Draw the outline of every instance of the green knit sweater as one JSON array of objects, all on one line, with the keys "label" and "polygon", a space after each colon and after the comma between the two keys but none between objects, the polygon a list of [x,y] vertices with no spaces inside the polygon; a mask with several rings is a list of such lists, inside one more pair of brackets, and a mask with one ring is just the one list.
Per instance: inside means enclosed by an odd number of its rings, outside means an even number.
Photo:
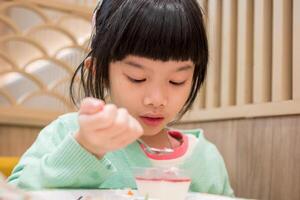
[{"label": "green knit sweater", "polygon": [[[108,188],[112,189],[127,188],[136,188],[132,168],[151,166],[151,162],[141,149],[139,145],[135,142],[120,150],[108,153],[100,160],[91,154],[79,145],[73,137],[73,135],[78,129],[78,115],[75,113],[71,113],[62,116],[43,129],[34,143],[26,152],[22,157],[20,161],[13,171],[12,175],[8,179],[9,183],[14,184],[23,189],[36,190],[47,188]],[[233,196],[224,162],[220,154],[215,146],[206,140],[200,130],[190,130],[182,132],[186,134],[193,134],[198,138],[198,142],[191,156],[187,158],[181,167],[188,171],[191,176],[192,180],[190,191],[195,192],[201,192]]]}]

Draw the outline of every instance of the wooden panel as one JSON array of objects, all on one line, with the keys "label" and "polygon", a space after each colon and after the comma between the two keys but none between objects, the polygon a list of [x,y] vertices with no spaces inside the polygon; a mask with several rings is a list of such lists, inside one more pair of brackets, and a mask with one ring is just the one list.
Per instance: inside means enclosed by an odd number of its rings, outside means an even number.
[{"label": "wooden panel", "polygon": [[177,128],[204,128],[205,136],[217,146],[224,158],[230,177],[231,183],[238,197],[252,198],[264,200],[284,200],[282,199],[296,200],[300,199],[300,116],[249,119],[220,121],[200,123],[182,123],[177,125]]},{"label": "wooden panel", "polygon": [[189,122],[196,121],[202,121],[202,122],[206,121],[219,120],[230,119],[251,118],[256,117],[277,116],[292,115],[296,115],[300,113],[300,100],[296,101],[288,101],[273,103],[250,104],[242,106],[236,106],[228,107],[220,109],[216,108],[214,109],[204,110],[196,111],[198,110],[193,110],[189,112],[183,117],[181,121],[184,122],[191,121]]},{"label": "wooden panel", "polygon": [[241,0],[238,4],[238,32],[237,39],[238,37],[237,52],[237,105],[243,105],[252,102],[253,68],[253,1],[245,0]]},{"label": "wooden panel", "polygon": [[271,100],[271,71],[272,53],[271,55],[272,49],[272,0],[254,0],[254,72],[253,76],[254,80],[253,81],[254,85],[253,97],[254,103],[267,102]]},{"label": "wooden panel", "polygon": [[[237,139],[237,133],[236,126],[237,124],[233,121],[226,123],[220,122],[210,123],[206,124],[205,129],[205,136],[206,136],[208,140],[213,141],[213,142],[217,147],[222,154],[224,158],[226,165],[227,169],[230,169],[229,174],[232,186],[232,187],[237,188],[238,184],[237,179],[237,158],[236,160],[237,154],[237,145],[236,147]],[[218,127],[218,130],[216,130],[216,127]],[[225,136],[228,139],[224,139]]]},{"label": "wooden panel", "polygon": [[293,99],[295,99],[299,100],[300,98],[300,91],[299,87],[300,83],[300,38],[300,11],[300,0],[294,0],[293,3]]},{"label": "wooden panel", "polygon": [[292,99],[292,0],[273,0],[273,54],[272,83],[272,102],[277,101],[288,100]]},{"label": "wooden panel", "polygon": [[[50,8],[54,10],[60,10],[60,11],[73,13],[75,12],[85,17],[91,17],[93,9],[94,8],[89,7],[85,5],[77,5],[73,4],[73,5],[68,4],[53,0],[49,1],[33,0],[27,0],[28,2],[33,3],[39,6],[47,8]],[[20,0],[16,0],[14,1],[18,1]]]},{"label": "wooden panel", "polygon": [[208,3],[208,35],[210,55],[206,83],[206,108],[212,108],[220,106],[220,63],[221,53],[220,49],[221,41],[221,31],[222,33],[221,20],[222,13],[221,6],[221,2],[218,0],[210,0]]},{"label": "wooden panel", "polygon": [[235,103],[236,89],[236,19],[237,21],[236,12],[236,4],[237,6],[236,0],[224,0],[222,6],[222,42],[221,75],[221,105],[222,107],[236,104]]},{"label": "wooden panel", "polygon": [[272,180],[270,189],[272,192],[270,195],[270,199],[275,200],[289,199],[293,200],[300,199],[300,130],[299,119],[290,117],[287,121],[281,118],[277,118],[273,119],[272,129],[273,133],[272,148],[272,168],[270,168],[272,173],[271,176]]},{"label": "wooden panel", "polygon": [[32,109],[20,107],[10,107],[6,108],[4,107],[0,107],[0,123],[3,124],[19,125],[32,126],[37,126],[39,127],[47,125],[49,123],[59,116],[63,114],[62,112],[42,111],[43,110]]},{"label": "wooden panel", "polygon": [[37,127],[27,127],[17,126],[1,125],[0,128],[0,156],[21,156],[32,143],[33,143],[41,128]]},{"label": "wooden panel", "polygon": [[248,120],[239,122],[238,135],[238,139],[237,148],[239,153],[236,159],[238,160],[238,181],[237,195],[242,196],[249,198],[264,199],[269,199],[270,193],[271,174],[270,169],[271,168],[272,144],[270,141],[272,141],[273,133],[267,129],[272,126],[272,120],[262,119],[254,120]]}]

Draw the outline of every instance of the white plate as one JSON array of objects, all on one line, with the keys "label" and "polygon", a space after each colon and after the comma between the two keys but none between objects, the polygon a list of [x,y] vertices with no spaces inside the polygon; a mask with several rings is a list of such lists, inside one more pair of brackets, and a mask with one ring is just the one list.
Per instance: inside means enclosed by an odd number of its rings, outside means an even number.
[{"label": "white plate", "polygon": [[[139,196],[135,190],[131,190],[133,193],[135,198],[131,196],[127,195],[127,194],[129,190],[124,189],[126,190],[49,190],[30,192],[31,197],[32,195],[32,200],[51,200],[55,199],[72,200],[77,200],[81,198],[79,197],[86,197],[80,199],[83,200],[87,198],[90,200],[133,200],[137,199],[138,200],[143,200],[143,198]],[[231,198],[222,196],[214,195],[199,193],[189,193],[186,198],[185,200],[233,200],[236,198]],[[155,200],[150,198],[149,198],[149,200]]]}]

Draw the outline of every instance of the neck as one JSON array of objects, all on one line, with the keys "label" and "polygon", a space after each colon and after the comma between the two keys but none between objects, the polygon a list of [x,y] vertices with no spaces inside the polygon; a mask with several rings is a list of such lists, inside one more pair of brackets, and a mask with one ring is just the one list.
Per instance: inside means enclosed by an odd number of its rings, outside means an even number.
[{"label": "neck", "polygon": [[179,141],[178,141],[174,138],[170,136],[169,135],[167,129],[163,129],[158,133],[152,136],[142,136],[141,139],[147,144],[152,147],[157,148],[165,148],[165,147],[169,148],[173,148],[179,145],[180,145]]}]

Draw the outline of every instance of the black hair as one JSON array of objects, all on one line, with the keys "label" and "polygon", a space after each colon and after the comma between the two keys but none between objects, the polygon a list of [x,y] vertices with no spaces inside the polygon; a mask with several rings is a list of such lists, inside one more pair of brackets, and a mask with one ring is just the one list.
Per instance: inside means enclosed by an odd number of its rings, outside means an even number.
[{"label": "black hair", "polygon": [[80,83],[84,91],[83,97],[91,96],[100,99],[104,99],[109,89],[109,64],[115,61],[119,61],[130,55],[140,56],[156,60],[166,61],[170,60],[181,61],[191,60],[195,65],[192,86],[189,96],[180,112],[180,117],[191,107],[204,80],[206,75],[208,59],[208,45],[202,12],[200,7],[196,0],[103,0],[102,4],[98,5],[95,11],[95,28],[91,40],[91,52],[87,55],[92,57],[93,70],[84,68],[84,62],[77,68],[71,82],[70,89],[70,93],[73,103],[77,104],[74,93],[74,85],[76,77],[80,74]]}]

